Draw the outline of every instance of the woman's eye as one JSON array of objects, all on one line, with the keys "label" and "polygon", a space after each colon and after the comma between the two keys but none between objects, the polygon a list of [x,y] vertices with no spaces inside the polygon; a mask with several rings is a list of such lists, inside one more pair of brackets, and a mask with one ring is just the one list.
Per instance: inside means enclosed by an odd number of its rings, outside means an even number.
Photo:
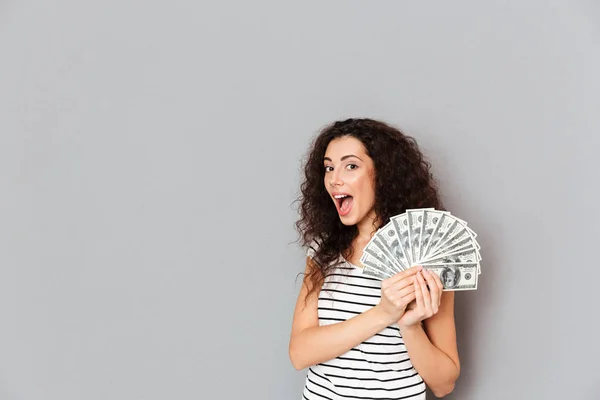
[{"label": "woman's eye", "polygon": [[354,164],[350,164],[346,167],[351,170],[353,169],[356,169],[357,167],[358,166]]},{"label": "woman's eye", "polygon": [[333,168],[329,166],[325,166],[325,170],[326,172],[330,172]]}]

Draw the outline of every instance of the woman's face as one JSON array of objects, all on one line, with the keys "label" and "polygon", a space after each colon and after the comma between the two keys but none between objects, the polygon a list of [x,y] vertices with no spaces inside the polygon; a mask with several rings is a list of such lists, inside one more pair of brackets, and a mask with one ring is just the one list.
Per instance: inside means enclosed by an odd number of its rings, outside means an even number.
[{"label": "woman's face", "polygon": [[372,220],[374,213],[375,196],[374,181],[375,173],[372,159],[366,154],[366,150],[362,142],[353,137],[340,137],[331,141],[326,150],[323,162],[325,167],[324,184],[335,205],[342,223],[349,226],[359,224],[367,217]]}]

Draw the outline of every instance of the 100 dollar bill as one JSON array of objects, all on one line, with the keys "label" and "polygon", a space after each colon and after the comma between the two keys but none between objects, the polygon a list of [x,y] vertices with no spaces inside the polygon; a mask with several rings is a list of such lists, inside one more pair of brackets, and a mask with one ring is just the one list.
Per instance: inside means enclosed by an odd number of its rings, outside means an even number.
[{"label": "100 dollar bill", "polygon": [[368,253],[364,253],[360,260],[363,265],[363,274],[372,276],[381,279],[385,279],[397,273],[375,257]]},{"label": "100 dollar bill", "polygon": [[445,264],[422,264],[423,268],[438,275],[443,285],[443,290],[449,291],[472,290],[477,290],[478,270],[478,263],[447,263]]}]

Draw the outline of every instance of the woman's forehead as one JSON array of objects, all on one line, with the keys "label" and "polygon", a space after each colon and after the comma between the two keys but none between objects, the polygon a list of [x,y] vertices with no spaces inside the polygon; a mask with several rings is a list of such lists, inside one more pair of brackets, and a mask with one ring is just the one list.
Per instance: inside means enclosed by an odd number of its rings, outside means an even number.
[{"label": "woman's forehead", "polygon": [[348,155],[354,155],[362,158],[366,154],[366,150],[364,146],[361,141],[353,137],[340,137],[332,140],[329,144],[327,148],[324,156],[333,160],[340,159]]}]

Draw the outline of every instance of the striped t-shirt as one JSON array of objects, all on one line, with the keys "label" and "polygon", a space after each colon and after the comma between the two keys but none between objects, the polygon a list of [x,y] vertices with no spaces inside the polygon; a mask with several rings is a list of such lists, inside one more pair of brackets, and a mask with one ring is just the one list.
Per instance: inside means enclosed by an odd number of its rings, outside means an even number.
[{"label": "striped t-shirt", "polygon": [[[426,385],[411,363],[397,324],[393,324],[345,353],[331,360],[309,367],[303,392],[303,399],[311,400],[381,399],[394,400],[401,399],[422,400],[426,398]],[[378,304],[381,293],[381,281],[361,274],[362,270],[342,259],[342,263],[326,275],[318,301],[318,309],[319,325],[324,325],[342,322],[367,310]],[[315,253],[309,249],[308,255],[311,256]]]}]

